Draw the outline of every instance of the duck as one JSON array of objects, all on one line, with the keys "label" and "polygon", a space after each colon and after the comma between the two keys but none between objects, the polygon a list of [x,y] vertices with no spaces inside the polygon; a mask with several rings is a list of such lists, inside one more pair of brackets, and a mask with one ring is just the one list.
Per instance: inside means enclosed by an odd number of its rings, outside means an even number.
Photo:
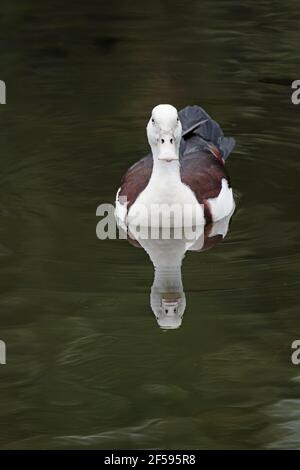
[{"label": "duck", "polygon": [[233,192],[229,175],[225,166],[225,162],[235,146],[235,139],[231,137],[225,137],[221,128],[204,109],[197,105],[187,106],[179,111],[171,104],[159,104],[153,108],[146,129],[148,142],[152,151],[128,169],[123,177],[116,195],[115,208],[115,215],[119,224],[129,224],[160,227],[165,224],[171,226],[190,226],[207,225],[218,221],[229,215],[234,210],[235,204]]}]

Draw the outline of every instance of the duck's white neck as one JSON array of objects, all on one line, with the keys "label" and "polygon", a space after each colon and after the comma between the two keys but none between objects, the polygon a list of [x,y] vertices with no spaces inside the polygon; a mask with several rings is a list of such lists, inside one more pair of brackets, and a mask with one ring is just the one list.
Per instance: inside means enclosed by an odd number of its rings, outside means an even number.
[{"label": "duck's white neck", "polygon": [[184,257],[186,249],[186,245],[185,240],[177,239],[166,240],[150,239],[141,239],[140,243],[148,254],[154,266],[155,273],[153,286],[157,287],[159,291],[163,292],[164,291],[168,292],[173,291],[177,292],[183,289],[182,283],[181,270],[182,261]]},{"label": "duck's white neck", "polygon": [[153,161],[153,168],[151,178],[150,180],[155,180],[159,179],[162,180],[166,178],[170,181],[179,182],[181,181],[180,176],[180,168],[179,161],[175,161],[169,162],[161,161],[154,158]]},{"label": "duck's white neck", "polygon": [[153,160],[153,168],[150,180],[150,182],[161,180],[162,181],[168,179],[169,183],[173,182],[181,182],[180,173],[180,166],[179,159],[169,162],[165,160],[158,160],[158,152],[155,147],[151,147]]}]

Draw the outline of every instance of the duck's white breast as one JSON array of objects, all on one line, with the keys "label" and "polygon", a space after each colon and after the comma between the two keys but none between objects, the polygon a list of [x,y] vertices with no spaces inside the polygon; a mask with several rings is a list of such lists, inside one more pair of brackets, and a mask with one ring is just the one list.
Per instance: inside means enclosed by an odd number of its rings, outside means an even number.
[{"label": "duck's white breast", "polygon": [[[203,205],[199,203],[191,189],[186,185],[180,181],[170,181],[166,182],[157,180],[155,181],[150,181],[146,188],[142,191],[127,213],[127,208],[125,204],[120,203],[118,198],[119,190],[116,197],[116,216],[120,222],[144,226],[161,226],[161,220],[170,220],[170,213],[175,223],[170,223],[170,226],[195,225],[200,225],[205,223]],[[235,205],[232,188],[229,187],[227,180],[223,178],[220,192],[217,197],[207,199],[213,222],[220,220],[229,215],[234,209]],[[183,214],[184,220],[181,219]]]},{"label": "duck's white breast", "polygon": [[203,207],[197,200],[191,189],[180,181],[176,182],[170,181],[166,184],[162,181],[150,181],[147,187],[141,193],[131,207],[128,213],[128,223],[137,223],[141,225],[161,226],[161,221],[165,221],[167,226],[171,216],[170,226],[196,225],[200,225],[205,223]]}]

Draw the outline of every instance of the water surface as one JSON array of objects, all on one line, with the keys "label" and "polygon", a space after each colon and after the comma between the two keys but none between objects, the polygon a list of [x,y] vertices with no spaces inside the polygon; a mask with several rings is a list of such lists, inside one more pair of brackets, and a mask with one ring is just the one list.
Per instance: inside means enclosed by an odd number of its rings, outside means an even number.
[{"label": "water surface", "polygon": [[[299,296],[299,205],[300,133],[298,124],[299,110],[290,100],[290,83],[299,78],[300,9],[297,0],[255,2],[154,0],[144,4],[139,1],[52,1],[48,6],[30,0],[22,5],[15,0],[3,1],[0,22],[1,78],[7,84],[7,105],[1,106],[0,239],[0,338],[7,342],[7,365],[0,367],[0,445],[2,449],[27,448],[210,448],[300,448],[300,369],[290,363],[291,341],[300,337]],[[187,253],[182,270],[187,305],[181,329],[165,332],[158,328],[149,304],[154,269],[146,253],[123,240],[99,241],[96,237],[96,207],[103,202],[113,202],[123,172],[147,151],[145,127],[152,106],[167,101],[180,108],[188,104],[201,104],[222,126],[226,134],[236,137],[237,147],[227,162],[238,204],[226,240],[211,250],[203,253]]]}]

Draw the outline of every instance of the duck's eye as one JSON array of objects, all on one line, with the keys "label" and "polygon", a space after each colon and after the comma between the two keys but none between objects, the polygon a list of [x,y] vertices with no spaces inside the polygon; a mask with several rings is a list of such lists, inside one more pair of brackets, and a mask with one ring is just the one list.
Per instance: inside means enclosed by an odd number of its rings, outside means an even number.
[{"label": "duck's eye", "polygon": [[161,140],[162,145],[165,141],[164,139],[161,139]]},{"label": "duck's eye", "polygon": [[177,116],[177,122],[179,122],[179,118]]},{"label": "duck's eye", "polygon": [[152,123],[155,124],[155,121],[153,117],[152,119]]},{"label": "duck's eye", "polygon": [[170,141],[171,144],[173,144],[173,138],[171,138]]}]

